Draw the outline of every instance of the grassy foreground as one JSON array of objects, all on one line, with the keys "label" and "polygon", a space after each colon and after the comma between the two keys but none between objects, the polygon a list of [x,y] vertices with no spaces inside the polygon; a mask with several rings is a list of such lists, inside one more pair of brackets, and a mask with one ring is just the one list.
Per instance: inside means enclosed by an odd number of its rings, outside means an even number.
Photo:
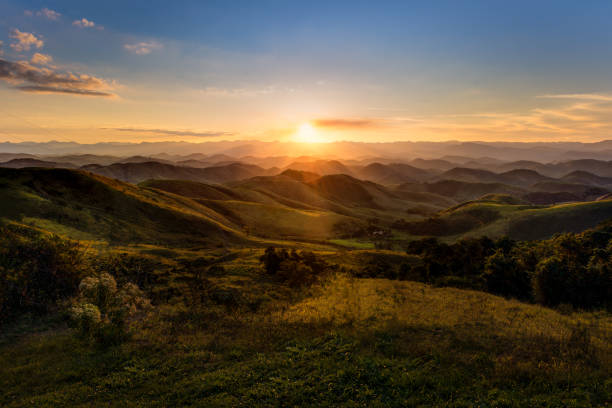
[{"label": "grassy foreground", "polygon": [[[157,307],[147,320],[135,323],[135,337],[123,345],[102,350],[83,344],[60,324],[22,324],[3,336],[0,346],[0,405],[9,407],[30,406],[226,406],[333,406],[574,407],[608,406],[612,398],[612,317],[606,313],[564,313],[483,293],[450,288],[434,288],[419,283],[369,279],[354,279],[338,274],[300,294],[278,287],[273,291],[285,295],[257,311],[233,310],[221,307],[200,308],[179,302]],[[241,285],[248,291],[253,283],[244,272]]]}]

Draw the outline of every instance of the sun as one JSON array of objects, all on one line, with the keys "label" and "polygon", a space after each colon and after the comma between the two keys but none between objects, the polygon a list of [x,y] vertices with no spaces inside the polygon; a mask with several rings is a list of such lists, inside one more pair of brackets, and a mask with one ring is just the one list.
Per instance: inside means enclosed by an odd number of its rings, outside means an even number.
[{"label": "sun", "polygon": [[320,143],[324,142],[324,140],[314,127],[310,123],[306,122],[300,125],[294,135],[294,141],[301,143]]}]

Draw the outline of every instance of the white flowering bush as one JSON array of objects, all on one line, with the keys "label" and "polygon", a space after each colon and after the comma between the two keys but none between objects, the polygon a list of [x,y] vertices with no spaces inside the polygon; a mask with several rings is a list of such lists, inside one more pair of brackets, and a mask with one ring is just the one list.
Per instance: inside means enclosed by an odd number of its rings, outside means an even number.
[{"label": "white flowering bush", "polygon": [[150,302],[136,285],[128,283],[119,288],[114,278],[109,273],[103,273],[97,276],[89,277],[82,280],[79,286],[79,295],[69,312],[73,326],[80,337],[105,345],[115,344],[125,339],[128,335],[127,324],[130,318],[150,308]]}]

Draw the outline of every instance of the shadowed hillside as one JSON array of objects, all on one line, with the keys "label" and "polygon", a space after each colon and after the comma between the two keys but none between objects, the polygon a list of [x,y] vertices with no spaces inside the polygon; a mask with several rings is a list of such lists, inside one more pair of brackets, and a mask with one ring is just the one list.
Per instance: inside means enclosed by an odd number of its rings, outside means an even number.
[{"label": "shadowed hillside", "polygon": [[114,180],[79,171],[60,169],[24,169],[18,170],[0,169],[0,206],[2,218],[26,223],[79,239],[104,239],[114,242],[177,242],[182,241],[203,244],[231,243],[241,241],[237,233],[222,224],[222,217],[197,203],[162,195]]}]

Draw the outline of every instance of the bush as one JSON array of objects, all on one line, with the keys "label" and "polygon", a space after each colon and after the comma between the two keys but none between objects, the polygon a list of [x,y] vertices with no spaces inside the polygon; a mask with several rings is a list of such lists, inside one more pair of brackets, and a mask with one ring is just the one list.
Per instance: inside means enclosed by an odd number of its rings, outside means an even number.
[{"label": "bush", "polygon": [[0,228],[0,323],[14,317],[19,314],[27,312],[42,314],[55,307],[58,302],[75,294],[80,280],[89,270],[83,251],[78,243],[55,236],[44,236],[35,231],[13,227],[11,228]]},{"label": "bush", "polygon": [[273,275],[289,285],[295,287],[314,284],[320,275],[322,275],[338,267],[329,265],[324,261],[311,252],[303,251],[299,253],[294,250],[290,253],[284,249],[278,251],[273,247],[268,247],[260,259],[267,274]]},{"label": "bush", "polygon": [[529,299],[531,296],[531,278],[529,272],[525,270],[518,265],[517,260],[510,255],[505,253],[502,249],[498,249],[494,254],[487,258],[485,263],[483,276],[487,290],[491,293],[523,299]]},{"label": "bush", "polygon": [[150,302],[143,295],[141,290],[135,284],[129,283],[118,289],[115,279],[109,274],[103,273],[95,277],[89,277],[82,280],[79,286],[79,297],[69,311],[73,328],[75,328],[78,336],[94,343],[104,346],[120,343],[128,337],[127,323],[129,318],[150,307]]}]

